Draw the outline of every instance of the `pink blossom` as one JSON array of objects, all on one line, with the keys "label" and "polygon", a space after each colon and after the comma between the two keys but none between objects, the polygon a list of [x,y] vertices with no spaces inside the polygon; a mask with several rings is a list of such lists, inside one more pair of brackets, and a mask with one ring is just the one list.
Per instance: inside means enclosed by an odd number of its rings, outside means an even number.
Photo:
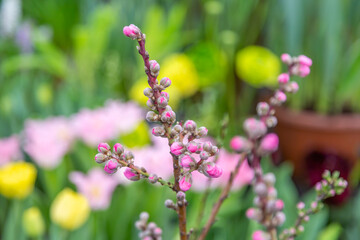
[{"label": "pink blossom", "polygon": [[261,141],[259,148],[259,152],[262,154],[269,154],[275,152],[278,148],[279,143],[279,139],[277,135],[273,133],[269,133],[271,134],[267,134]]},{"label": "pink blossom", "polygon": [[191,181],[191,177],[184,176],[180,179],[179,184],[180,190],[184,192],[188,191],[191,187],[192,186]]},{"label": "pink blossom", "polygon": [[5,164],[11,161],[16,160],[21,160],[23,156],[22,155],[20,148],[20,145],[18,137],[15,135],[14,135],[7,138],[0,139],[0,166]]},{"label": "pink blossom", "polygon": [[254,219],[255,217],[255,209],[253,208],[249,208],[246,212],[246,217],[250,219]]},{"label": "pink blossom", "polygon": [[300,65],[299,68],[299,76],[301,77],[305,77],[310,74],[310,67],[305,65]]},{"label": "pink blossom", "polygon": [[119,101],[111,101],[111,100],[106,103],[104,107],[92,110],[88,109],[84,109],[72,116],[71,121],[73,130],[76,136],[90,146],[97,146],[98,143],[112,140],[122,134],[126,134],[133,131],[140,122],[142,121],[144,114],[141,108],[132,102],[123,103]]},{"label": "pink blossom", "polygon": [[304,55],[299,55],[301,56],[298,56],[299,63],[302,65],[308,66],[308,67],[312,66],[312,59],[311,59],[308,57]]},{"label": "pink blossom", "polygon": [[180,164],[181,166],[186,168],[190,168],[191,166],[194,162],[192,159],[192,157],[188,155],[183,155],[180,159]]},{"label": "pink blossom", "polygon": [[124,35],[133,39],[138,38],[140,35],[140,29],[136,26],[133,24],[128,25],[130,26],[125,26],[123,29],[123,31]]},{"label": "pink blossom", "polygon": [[79,192],[85,196],[88,200],[90,205],[93,210],[101,210],[106,209],[109,207],[113,192],[116,187],[118,183],[116,179],[111,176],[106,175],[102,170],[97,168],[93,168],[93,169],[89,171],[87,175],[80,172],[71,172],[69,176],[71,182],[75,184]]},{"label": "pink blossom", "polygon": [[178,156],[182,154],[184,149],[184,145],[181,143],[179,142],[175,142],[171,145],[170,149],[171,153],[177,156]]},{"label": "pink blossom", "polygon": [[108,174],[112,174],[116,172],[118,167],[118,163],[114,160],[111,159],[105,164],[104,169]]},{"label": "pink blossom", "polygon": [[260,230],[258,230],[254,232],[252,236],[252,240],[270,240],[270,236],[266,233]]},{"label": "pink blossom", "polygon": [[97,148],[99,153],[105,153],[109,151],[110,151],[110,147],[109,144],[105,143],[100,143],[98,144],[98,148]]},{"label": "pink blossom", "polygon": [[223,171],[220,167],[215,164],[208,164],[206,165],[206,169],[205,171],[208,176],[209,177],[213,178],[217,178],[221,176],[223,172]]},{"label": "pink blossom", "polygon": [[282,62],[286,64],[290,64],[292,59],[290,55],[286,53],[285,53],[281,55],[281,58]]},{"label": "pink blossom", "polygon": [[187,150],[191,152],[192,153],[194,153],[198,151],[199,149],[199,144],[195,143],[197,142],[192,141],[190,142],[189,142],[187,146]]},{"label": "pink blossom", "polygon": [[284,207],[284,203],[281,199],[277,199],[275,203],[275,208],[279,211],[281,211]]},{"label": "pink blossom", "polygon": [[25,141],[24,150],[38,165],[42,167],[51,169],[56,167],[61,161],[66,153],[70,150],[74,137],[73,133],[71,130],[68,120],[62,117],[55,117],[42,120],[26,120],[25,125],[24,133]]},{"label": "pink blossom", "polygon": [[129,180],[132,181],[136,181],[140,179],[139,174],[138,174],[132,170],[130,169],[132,168],[126,168],[124,172],[124,176]]},{"label": "pink blossom", "polygon": [[230,142],[230,146],[233,150],[237,152],[241,152],[249,150],[251,146],[251,143],[245,138],[240,136],[236,136],[232,138]]},{"label": "pink blossom", "polygon": [[288,73],[283,73],[279,75],[278,78],[278,82],[282,84],[288,83],[290,78]]},{"label": "pink blossom", "polygon": [[276,91],[274,96],[276,100],[280,102],[281,103],[285,102],[287,98],[285,93],[281,91],[277,90],[279,91]]}]

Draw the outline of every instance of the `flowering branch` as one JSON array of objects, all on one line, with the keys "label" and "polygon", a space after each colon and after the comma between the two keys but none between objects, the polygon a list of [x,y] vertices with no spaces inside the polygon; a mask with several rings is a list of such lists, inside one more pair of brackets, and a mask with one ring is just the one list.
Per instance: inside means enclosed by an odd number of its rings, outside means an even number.
[{"label": "flowering branch", "polygon": [[199,240],[204,240],[214,222],[215,222],[215,218],[219,211],[222,204],[226,198],[227,198],[233,184],[234,179],[237,174],[239,170],[241,165],[243,162],[245,158],[245,154],[243,154],[238,161],[238,162],[235,168],[231,173],[228,181],[225,187],[222,191],[220,196],[218,200],[213,207],[209,218],[198,239]]}]

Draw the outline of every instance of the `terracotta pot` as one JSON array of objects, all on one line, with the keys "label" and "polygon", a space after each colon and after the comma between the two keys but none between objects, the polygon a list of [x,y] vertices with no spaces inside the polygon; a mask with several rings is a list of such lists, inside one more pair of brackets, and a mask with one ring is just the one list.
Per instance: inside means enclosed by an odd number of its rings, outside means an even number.
[{"label": "terracotta pot", "polygon": [[275,109],[278,120],[278,125],[275,130],[279,137],[280,141],[280,152],[284,160],[291,161],[294,165],[294,178],[302,178],[307,176],[305,158],[311,153],[315,151],[327,152],[339,156],[347,161],[350,167],[354,165],[359,156],[360,150],[360,115],[352,114],[347,114],[335,116],[330,116],[320,115],[314,112],[297,112],[284,108]]}]

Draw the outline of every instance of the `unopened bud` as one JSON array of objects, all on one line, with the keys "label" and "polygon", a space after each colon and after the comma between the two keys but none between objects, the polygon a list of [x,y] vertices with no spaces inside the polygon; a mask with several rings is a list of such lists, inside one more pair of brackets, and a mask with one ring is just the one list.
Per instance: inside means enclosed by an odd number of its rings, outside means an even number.
[{"label": "unopened bud", "polygon": [[254,192],[261,197],[263,197],[267,195],[267,188],[265,184],[261,182],[259,183],[257,183],[254,188]]},{"label": "unopened bud", "polygon": [[161,116],[161,121],[164,122],[168,123],[172,123],[176,120],[176,116],[175,112],[171,111],[164,111]]},{"label": "unopened bud", "polygon": [[104,168],[105,172],[107,172],[109,174],[113,174],[117,171],[118,165],[118,164],[115,159],[111,159],[105,164]]},{"label": "unopened bud", "polygon": [[200,127],[198,130],[198,134],[200,137],[204,137],[207,136],[208,130],[206,127]]},{"label": "unopened bud", "polygon": [[150,65],[150,69],[151,75],[156,76],[158,76],[158,73],[160,69],[160,67],[159,63],[155,60],[151,60],[149,61]]},{"label": "unopened bud", "polygon": [[134,159],[134,156],[132,152],[130,151],[126,151],[125,154],[125,160],[129,161],[130,160]]},{"label": "unopened bud", "polygon": [[213,144],[212,146],[211,142],[207,142],[203,143],[203,150],[209,152],[211,151]]},{"label": "unopened bud", "polygon": [[282,62],[288,65],[290,65],[292,62],[292,58],[289,54],[285,53],[281,55],[281,58]]},{"label": "unopened bud", "polygon": [[256,139],[262,136],[266,133],[267,129],[264,123],[261,121],[254,118],[249,118],[245,120],[243,126],[245,131],[251,139]]},{"label": "unopened bud", "polygon": [[126,168],[124,172],[124,176],[129,180],[134,181],[138,181],[140,178],[140,174],[138,173],[134,170],[130,168]]},{"label": "unopened bud", "polygon": [[156,113],[152,111],[148,111],[146,115],[146,120],[150,122],[155,122],[159,120],[159,117],[157,113],[156,115]]},{"label": "unopened bud", "polygon": [[186,195],[183,191],[179,191],[176,195],[177,200],[180,201],[184,201],[186,196]]},{"label": "unopened bud", "polygon": [[275,100],[279,102],[279,103],[283,103],[285,102],[287,98],[285,93],[281,91],[276,91],[274,96]]},{"label": "unopened bud", "polygon": [[168,104],[168,102],[166,98],[161,96],[162,97],[157,98],[157,103],[160,108],[165,108]]},{"label": "unopened bud", "polygon": [[110,147],[109,144],[105,143],[101,143],[97,146],[99,147],[97,148],[99,153],[103,153],[105,154],[109,152],[110,151]]},{"label": "unopened bud", "polygon": [[185,149],[184,145],[180,142],[175,142],[171,145],[170,149],[171,153],[177,156],[181,155],[184,151]]},{"label": "unopened bud", "polygon": [[158,127],[154,127],[152,130],[152,134],[155,136],[163,136],[165,134],[165,130],[163,126],[156,126]]},{"label": "unopened bud", "polygon": [[165,77],[160,80],[160,85],[164,88],[166,88],[170,86],[171,84],[171,80],[169,78]]},{"label": "unopened bud", "polygon": [[169,100],[169,94],[168,93],[163,91],[162,93],[161,91],[161,96],[164,97],[168,102]]},{"label": "unopened bud", "polygon": [[180,156],[180,164],[182,167],[189,168],[195,164],[195,160],[189,155],[185,154],[185,155]]},{"label": "unopened bud", "polygon": [[113,148],[113,151],[117,154],[121,155],[124,151],[124,147],[119,143],[116,143]]},{"label": "unopened bud", "polygon": [[245,138],[240,136],[236,136],[232,138],[230,142],[230,147],[235,151],[239,153],[243,152],[247,152],[251,150],[252,146],[252,143]]},{"label": "unopened bud", "polygon": [[187,174],[180,179],[179,182],[179,187],[181,191],[185,192],[189,190],[191,188],[192,184],[192,177],[191,173],[189,174]]},{"label": "unopened bud", "polygon": [[99,153],[95,155],[95,161],[100,164],[105,162],[107,160],[108,156],[102,153]]},{"label": "unopened bud", "polygon": [[175,205],[173,201],[169,199],[168,199],[166,200],[165,201],[165,207],[172,209],[176,208],[175,207]]},{"label": "unopened bud", "polygon": [[143,92],[146,97],[151,98],[153,95],[153,90],[150,88],[145,88]]},{"label": "unopened bud", "polygon": [[258,149],[258,153],[261,155],[265,155],[270,154],[274,152],[278,149],[279,141],[279,139],[277,135],[273,133],[269,133],[271,134],[267,134],[261,141],[260,145]]},{"label": "unopened bud", "polygon": [[279,75],[278,78],[278,82],[281,84],[285,84],[289,82],[290,77],[288,73],[283,73]]},{"label": "unopened bud", "polygon": [[197,152],[199,148],[199,144],[193,141],[192,141],[188,143],[187,146],[187,150],[192,153],[196,153]]},{"label": "unopened bud", "polygon": [[223,171],[218,165],[214,164],[206,164],[206,166],[204,168],[204,174],[208,177],[213,178],[217,178],[221,176],[223,172]]},{"label": "unopened bud", "polygon": [[140,29],[136,26],[132,24],[128,25],[130,26],[126,26],[123,28],[123,32],[125,36],[129,37],[134,40],[139,38],[141,37],[141,33]]},{"label": "unopened bud", "polygon": [[268,114],[270,108],[268,104],[269,103],[264,102],[260,102],[257,104],[256,111],[257,109],[257,113],[259,116],[263,116],[267,114]]},{"label": "unopened bud", "polygon": [[194,132],[195,131],[197,126],[195,122],[192,120],[187,120],[184,125],[184,129],[190,132]]},{"label": "unopened bud", "polygon": [[200,153],[200,158],[203,160],[207,160],[209,157],[210,156],[208,152],[207,151],[203,151],[201,152]]},{"label": "unopened bud", "polygon": [[276,126],[277,124],[277,118],[274,116],[271,116],[267,117],[265,121],[266,125],[268,128],[272,128]]}]

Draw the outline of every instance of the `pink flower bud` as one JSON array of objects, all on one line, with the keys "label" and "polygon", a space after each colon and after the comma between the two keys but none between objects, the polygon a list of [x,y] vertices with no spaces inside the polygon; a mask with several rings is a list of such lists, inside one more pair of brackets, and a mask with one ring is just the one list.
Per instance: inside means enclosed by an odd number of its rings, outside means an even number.
[{"label": "pink flower bud", "polygon": [[104,169],[108,174],[112,174],[116,172],[117,170],[118,164],[115,160],[111,159],[105,164]]},{"label": "pink flower bud", "polygon": [[207,141],[208,142],[203,143],[202,147],[204,151],[210,152],[212,148],[212,146],[213,146],[211,142]]},{"label": "pink flower bud", "polygon": [[106,143],[100,143],[98,146],[98,151],[99,153],[103,153],[106,154],[109,150],[110,152],[110,146]]},{"label": "pink flower bud", "polygon": [[259,116],[263,116],[268,114],[270,108],[268,104],[269,103],[264,102],[260,102],[257,104],[256,111],[257,109],[257,113]]},{"label": "pink flower bud", "polygon": [[161,94],[162,97],[166,98],[167,101],[169,101],[169,94],[166,92],[162,91]]},{"label": "pink flower bud", "polygon": [[250,142],[245,138],[240,136],[236,136],[232,138],[230,142],[230,146],[232,149],[233,150],[239,153],[243,152],[248,151],[251,149],[251,142]]},{"label": "pink flower bud", "polygon": [[187,150],[192,153],[193,153],[197,152],[199,148],[199,144],[193,141],[192,141],[188,143],[187,146]]},{"label": "pink flower bud", "polygon": [[269,234],[266,233],[260,230],[258,230],[254,232],[252,236],[252,240],[269,240],[271,239],[269,235]]},{"label": "pink flower bud", "polygon": [[124,148],[120,143],[116,143],[113,148],[114,152],[118,154],[122,154],[124,152]]},{"label": "pink flower bud", "polygon": [[161,116],[161,120],[162,122],[171,123],[175,121],[176,119],[176,115],[174,111],[164,111]]},{"label": "pink flower bud", "polygon": [[310,67],[306,65],[300,65],[299,70],[299,76],[301,77],[305,77],[310,74]]},{"label": "pink flower bud", "polygon": [[245,120],[243,126],[245,131],[248,135],[250,139],[256,139],[262,136],[266,133],[267,129],[265,124],[261,121],[254,118],[249,118]]},{"label": "pink flower bud", "polygon": [[184,155],[180,157],[180,164],[182,167],[189,168],[193,165],[194,165],[195,160],[189,155]]},{"label": "pink flower bud", "polygon": [[102,153],[99,153],[95,155],[95,161],[100,164],[106,161],[108,157],[108,156]]},{"label": "pink flower bud", "polygon": [[208,152],[206,151],[202,151],[202,153],[201,151],[199,155],[202,160],[207,160],[210,156]]},{"label": "pink flower bud", "polygon": [[198,130],[198,135],[201,137],[205,137],[207,135],[208,131],[209,130],[205,127],[200,127]]},{"label": "pink flower bud", "polygon": [[125,26],[123,29],[123,31],[124,35],[133,39],[139,38],[141,35],[140,29],[136,26],[132,24],[128,25],[130,26]]},{"label": "pink flower bud", "polygon": [[223,171],[218,165],[214,164],[207,164],[205,168],[205,174],[209,177],[213,178],[217,178],[221,176],[223,172]]},{"label": "pink flower bud", "polygon": [[290,83],[291,92],[294,93],[296,93],[298,91],[299,87],[298,83],[293,81],[293,82]]},{"label": "pink flower bud", "polygon": [[282,225],[285,221],[286,219],[286,217],[284,213],[282,212],[278,212],[275,214],[274,221],[275,219],[275,224],[278,226]]},{"label": "pink flower bud", "polygon": [[273,133],[269,133],[271,134],[268,134],[262,139],[258,150],[260,154],[264,155],[269,154],[274,152],[278,149],[279,139],[277,135]]},{"label": "pink flower bud", "polygon": [[166,88],[170,86],[171,84],[171,80],[169,78],[165,77],[160,80],[160,85],[164,88]]},{"label": "pink flower bud", "polygon": [[276,91],[274,97],[277,101],[281,103],[285,102],[287,98],[285,93],[281,91]]},{"label": "pink flower bud", "polygon": [[154,234],[158,236],[161,236],[162,232],[162,229],[158,227],[154,229]]},{"label": "pink flower bud", "polygon": [[162,96],[157,99],[157,103],[160,108],[165,108],[168,104],[168,102],[166,98]]},{"label": "pink flower bud", "polygon": [[171,153],[177,156],[181,155],[183,153],[184,149],[184,145],[180,142],[175,142],[171,145],[170,149]]},{"label": "pink flower bud", "polygon": [[277,199],[279,200],[276,200],[275,205],[276,210],[281,211],[284,207],[284,203],[281,199]]},{"label": "pink flower bud", "polygon": [[280,84],[284,84],[288,83],[290,78],[288,73],[283,73],[278,76],[278,81]]},{"label": "pink flower bud", "polygon": [[126,161],[130,161],[130,160],[134,159],[134,156],[132,152],[130,151],[126,151],[124,154],[125,159]]},{"label": "pink flower bud", "polygon": [[291,64],[292,60],[292,59],[290,55],[286,53],[285,53],[281,55],[281,58],[282,62],[288,65]]},{"label": "pink flower bud", "polygon": [[308,57],[304,55],[300,55],[299,57],[298,55],[298,60],[301,65],[304,65],[309,67],[312,66],[312,59],[311,59]]},{"label": "pink flower bud", "polygon": [[158,127],[154,127],[152,130],[152,134],[155,136],[163,136],[165,134],[165,130],[164,127],[160,126],[156,126]]},{"label": "pink flower bud", "polygon": [[305,206],[304,202],[299,202],[297,205],[297,209],[301,210],[305,208]]},{"label": "pink flower bud", "polygon": [[138,181],[140,179],[140,175],[137,172],[130,168],[126,168],[124,172],[124,176],[129,180],[134,181]]},{"label": "pink flower bud", "polygon": [[246,217],[249,219],[255,219],[255,212],[256,212],[254,208],[249,208],[246,212]]},{"label": "pink flower bud", "polygon": [[156,110],[156,107],[154,101],[150,98],[149,98],[146,103],[147,106],[152,110]]},{"label": "pink flower bud", "polygon": [[159,73],[160,67],[159,63],[155,60],[151,60],[149,61],[150,65],[150,69],[151,73],[154,73],[152,74],[157,75],[158,71]]},{"label": "pink flower bud", "polygon": [[180,190],[184,192],[188,191],[191,187],[192,185],[191,181],[192,183],[191,173],[190,175],[184,176],[180,179],[179,184]]},{"label": "pink flower bud", "polygon": [[184,129],[190,132],[191,132],[195,131],[197,126],[195,122],[192,120],[187,120],[184,125]]}]

